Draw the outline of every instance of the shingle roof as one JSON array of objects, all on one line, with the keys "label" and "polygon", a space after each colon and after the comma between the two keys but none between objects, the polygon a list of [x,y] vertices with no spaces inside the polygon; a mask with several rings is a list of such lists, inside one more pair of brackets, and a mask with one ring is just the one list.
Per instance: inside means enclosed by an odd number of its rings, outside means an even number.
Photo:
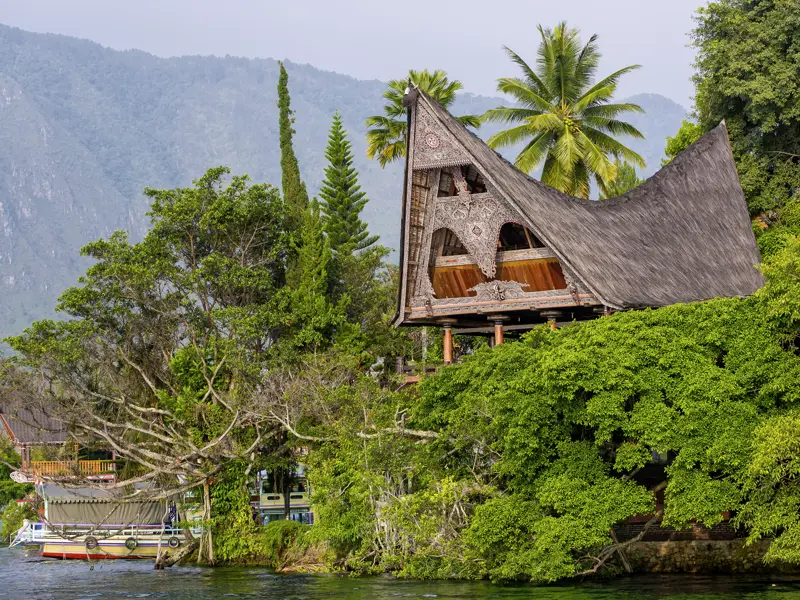
[{"label": "shingle roof", "polygon": [[64,423],[50,417],[40,410],[19,408],[21,409],[12,409],[0,410],[0,425],[8,434],[12,441],[20,445],[57,444],[67,442],[67,432]]},{"label": "shingle roof", "polygon": [[568,196],[529,177],[500,156],[428,96],[420,92],[416,101],[423,102],[471,157],[483,174],[516,210],[528,220],[527,224],[605,305],[617,308],[657,307],[682,302],[751,295],[763,285],[763,277],[756,266],[760,259],[724,123],[706,135],[640,186],[619,197],[603,201],[584,200]]}]

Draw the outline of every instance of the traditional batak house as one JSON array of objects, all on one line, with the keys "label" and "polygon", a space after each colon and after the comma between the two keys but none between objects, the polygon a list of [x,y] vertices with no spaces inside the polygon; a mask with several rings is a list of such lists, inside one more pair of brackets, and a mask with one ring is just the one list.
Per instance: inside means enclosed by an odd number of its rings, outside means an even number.
[{"label": "traditional batak house", "polygon": [[451,363],[453,333],[493,333],[495,344],[502,343],[504,332],[526,330],[539,323],[588,319],[615,311],[753,294],[764,282],[757,265],[760,259],[724,124],[711,131],[640,186],[619,197],[602,201],[572,198],[529,177],[497,154],[426,94],[412,87],[403,99],[408,111],[408,137],[401,234],[401,281],[395,326],[441,326],[444,330],[444,359]]}]

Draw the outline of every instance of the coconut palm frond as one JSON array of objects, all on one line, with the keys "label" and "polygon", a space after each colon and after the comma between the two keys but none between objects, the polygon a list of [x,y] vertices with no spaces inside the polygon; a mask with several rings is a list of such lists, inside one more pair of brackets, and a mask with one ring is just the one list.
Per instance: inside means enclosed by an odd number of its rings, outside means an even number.
[{"label": "coconut palm frond", "polygon": [[595,129],[588,127],[584,127],[583,132],[596,146],[600,148],[607,154],[617,157],[621,157],[633,165],[643,168],[646,166],[644,159],[637,153],[609,135]]},{"label": "coconut palm frond", "polygon": [[603,104],[587,107],[583,112],[584,118],[593,117],[599,117],[612,119],[623,113],[629,112],[644,113],[644,109],[640,105],[629,103],[617,103],[613,104]]},{"label": "coconut palm frond", "polygon": [[511,95],[520,104],[529,108],[537,108],[544,111],[550,111],[554,110],[554,106],[547,98],[540,95],[524,81],[516,78],[502,78],[498,80],[497,91]]},{"label": "coconut palm frond", "polygon": [[477,115],[464,115],[456,118],[456,120],[467,127],[478,128],[481,126],[481,117]]},{"label": "coconut palm frond", "polygon": [[523,141],[531,136],[531,130],[529,124],[524,124],[504,130],[492,136],[487,140],[487,144],[492,148],[501,148],[515,145]]},{"label": "coconut palm frond", "polygon": [[487,110],[480,118],[482,122],[494,122],[517,123],[526,121],[532,117],[542,114],[540,110],[527,109],[511,107],[497,107],[499,108]]},{"label": "coconut palm frond", "polygon": [[517,156],[514,163],[517,168],[524,172],[529,173],[540,164],[548,152],[554,136],[553,132],[543,132],[533,138]]},{"label": "coconut palm frond", "polygon": [[592,128],[609,133],[613,135],[624,135],[639,139],[644,139],[644,135],[635,127],[629,123],[614,119],[608,119],[597,117],[584,118],[584,124]]}]

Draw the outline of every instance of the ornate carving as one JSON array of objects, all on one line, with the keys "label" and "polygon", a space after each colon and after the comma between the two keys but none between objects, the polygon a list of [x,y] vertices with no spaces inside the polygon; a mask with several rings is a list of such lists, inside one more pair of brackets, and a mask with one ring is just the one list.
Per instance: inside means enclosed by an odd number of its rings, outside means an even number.
[{"label": "ornate carving", "polygon": [[432,237],[435,229],[432,225],[435,213],[435,200],[438,190],[441,172],[437,171],[431,174],[430,187],[425,198],[424,230],[419,254],[416,259],[418,263],[412,289],[412,296],[411,303],[415,306],[429,306],[434,296],[433,288],[428,273],[428,268],[431,258]]},{"label": "ornate carving", "polygon": [[489,193],[484,193],[436,199],[436,208],[433,229],[448,228],[456,234],[483,273],[489,278],[493,278],[496,273],[497,238],[504,223],[519,220],[505,205]]},{"label": "ornate carving", "polygon": [[575,304],[580,306],[581,302],[581,295],[587,293],[582,288],[577,278],[574,274],[566,265],[562,264],[562,271],[567,284],[567,288]]},{"label": "ornate carving", "polygon": [[[460,314],[474,314],[476,310],[476,304],[480,303],[480,313],[535,309],[536,310],[565,308],[573,305],[573,299],[566,290],[553,290],[538,292],[525,292],[518,289],[511,292],[506,292],[504,301],[493,298],[491,292],[487,291],[483,298],[475,297],[433,299],[429,301],[422,300],[419,304],[413,305],[411,318],[428,318],[442,316],[450,316]],[[580,304],[598,306],[600,303],[592,294],[580,294]],[[521,295],[518,297],[510,297],[509,293]],[[490,282],[482,285],[489,285],[496,282]]]},{"label": "ornate carving", "polygon": [[417,288],[411,300],[411,306],[414,308],[431,308],[435,300],[435,291],[426,270],[419,273],[418,278]]},{"label": "ornate carving", "polygon": [[503,301],[509,299],[520,299],[525,297],[529,294],[523,290],[523,287],[529,287],[528,284],[512,281],[506,281],[497,280],[479,284],[468,290],[476,292],[475,301]]},{"label": "ornate carving", "polygon": [[417,102],[415,110],[416,120],[414,130],[413,154],[414,158],[412,165],[414,169],[426,169],[447,167],[466,164],[471,162],[461,147],[440,124],[436,118],[429,112],[422,102]]},{"label": "ornate carving", "polygon": [[441,144],[441,139],[437,134],[432,132],[428,132],[425,137],[425,142],[428,148],[433,149],[433,150],[438,149]]},{"label": "ornate carving", "polygon": [[471,195],[469,191],[468,185],[460,168],[456,167],[447,170],[453,178],[455,186],[457,191],[457,195],[465,199],[469,199]]}]

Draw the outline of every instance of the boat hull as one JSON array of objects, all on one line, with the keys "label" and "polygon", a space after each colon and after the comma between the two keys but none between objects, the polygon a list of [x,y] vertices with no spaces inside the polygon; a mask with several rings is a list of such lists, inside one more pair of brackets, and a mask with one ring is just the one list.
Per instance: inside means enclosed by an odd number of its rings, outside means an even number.
[{"label": "boat hull", "polygon": [[[41,556],[50,558],[67,559],[99,560],[114,559],[155,559],[158,554],[158,545],[140,544],[133,549],[126,548],[124,539],[118,541],[112,540],[100,542],[96,548],[88,549],[82,542],[67,542],[49,541],[42,544]],[[162,543],[162,551],[171,549],[165,539]]]},{"label": "boat hull", "polygon": [[[122,526],[108,526],[114,529],[96,529],[88,525],[63,525],[52,527],[40,522],[26,522],[16,534],[11,546],[40,546],[41,555],[49,558],[94,560],[117,559],[156,559],[160,551],[175,550],[183,546],[188,540],[187,533],[170,527],[166,529],[159,525],[137,526],[127,529]],[[195,529],[193,533],[202,534],[201,530]]]}]

